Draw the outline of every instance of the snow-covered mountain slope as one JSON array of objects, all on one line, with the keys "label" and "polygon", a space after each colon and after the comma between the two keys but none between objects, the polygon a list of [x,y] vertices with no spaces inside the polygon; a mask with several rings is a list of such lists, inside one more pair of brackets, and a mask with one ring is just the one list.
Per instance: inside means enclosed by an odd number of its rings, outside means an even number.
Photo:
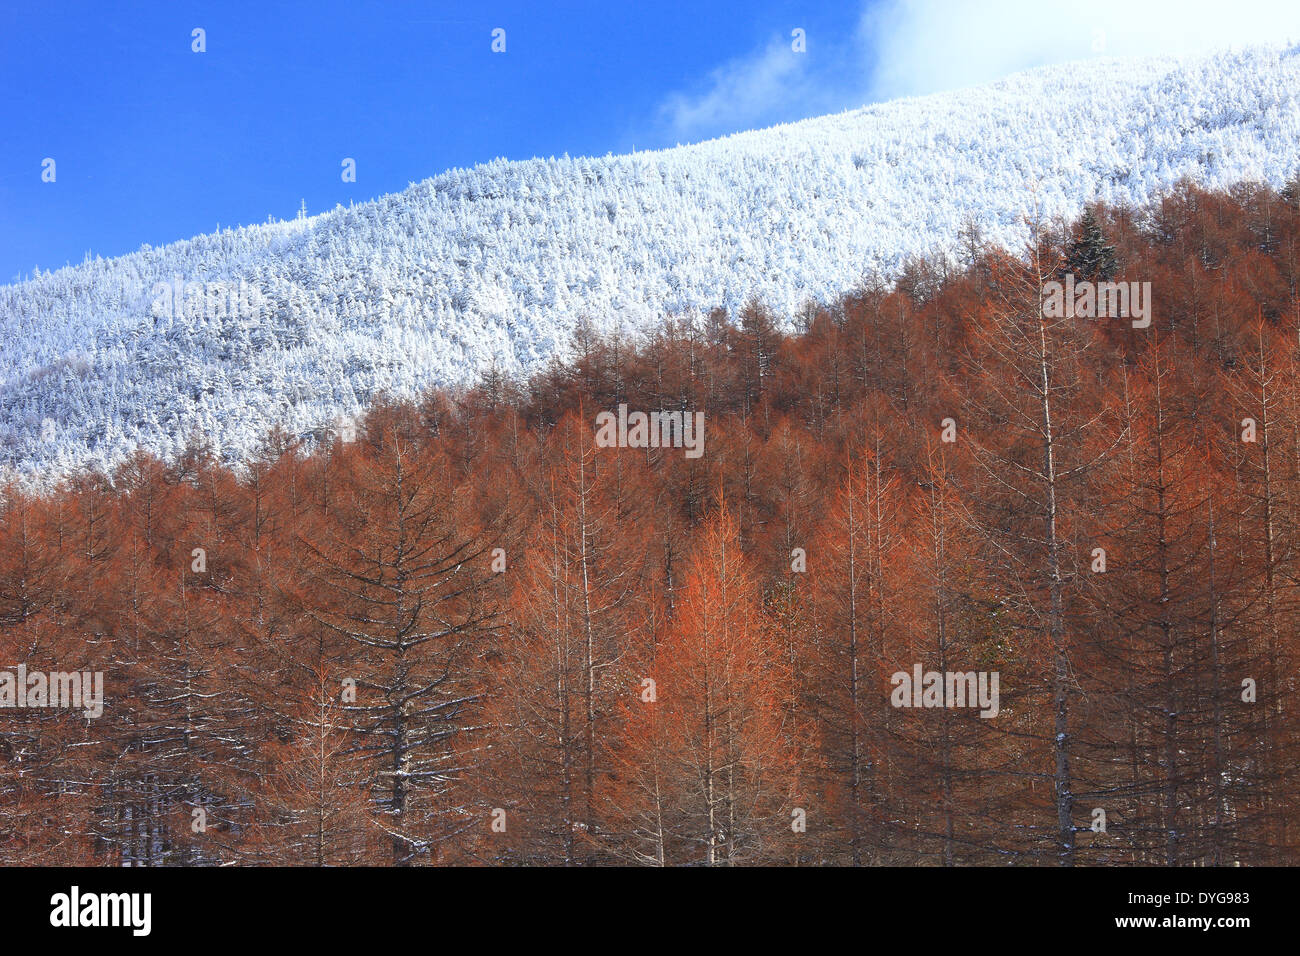
[{"label": "snow-covered mountain slope", "polygon": [[[1024,73],[986,87],[905,100],[659,152],[595,158],[504,161],[448,172],[392,195],[303,220],[242,228],[58,270],[0,290],[0,466],[30,477],[65,473],[84,464],[107,469],[136,445],[171,456],[198,430],[231,460],[248,451],[274,421],[302,434],[361,408],[379,389],[406,395],[431,384],[465,382],[492,364],[522,374],[563,349],[578,317],[634,332],[669,312],[695,314],[717,305],[734,307],[755,293],[786,318],[810,298],[825,299],[852,288],[868,272],[894,273],[908,256],[950,246],[970,215],[990,240],[1014,248],[1024,239],[1020,218],[1034,194],[1046,216],[1073,215],[1089,199],[1143,203],[1186,175],[1213,187],[1253,178],[1279,184],[1300,166],[1300,48],[1226,53],[1207,58],[1085,62]],[[158,283],[197,283],[177,310]],[[195,289],[209,296],[199,309]]]}]

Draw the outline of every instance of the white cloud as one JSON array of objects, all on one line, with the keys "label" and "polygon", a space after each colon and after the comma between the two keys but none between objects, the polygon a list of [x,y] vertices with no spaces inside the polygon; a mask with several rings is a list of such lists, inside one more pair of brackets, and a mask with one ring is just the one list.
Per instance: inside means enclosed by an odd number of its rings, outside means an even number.
[{"label": "white cloud", "polygon": [[1236,45],[1300,43],[1300,5],[1293,0],[986,0],[879,0],[864,4],[856,29],[846,36],[808,35],[808,53],[793,53],[789,37],[776,36],[760,50],[717,67],[695,90],[674,92],[660,106],[657,119],[663,139],[689,141],[890,99],[986,83],[1023,69],[1096,56],[1138,56],[1201,53]]},{"label": "white cloud", "polygon": [[[713,70],[698,93],[673,93],[660,105],[659,118],[669,131],[680,139],[699,138],[702,131],[730,131],[768,124],[790,103],[822,102],[824,98],[814,85],[814,70],[810,70],[808,54],[794,52],[790,41],[777,38],[756,54],[731,61]],[[704,132],[705,138],[714,133]]]},{"label": "white cloud", "polygon": [[1137,56],[1202,53],[1235,45],[1274,43],[1300,40],[1300,8],[1291,0],[1100,0],[1045,3],[1041,0],[989,0],[976,4],[943,0],[888,0],[865,8],[854,43],[875,65],[867,92],[873,101],[986,83],[1022,69],[1097,56]]}]

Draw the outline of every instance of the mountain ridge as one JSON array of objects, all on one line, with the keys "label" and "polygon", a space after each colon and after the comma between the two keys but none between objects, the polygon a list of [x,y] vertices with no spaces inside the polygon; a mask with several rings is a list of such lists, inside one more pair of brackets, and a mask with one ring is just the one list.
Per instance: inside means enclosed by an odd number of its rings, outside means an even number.
[{"label": "mountain ridge", "polygon": [[[0,289],[0,464],[20,477],[61,475],[86,466],[106,471],[137,446],[172,458],[197,431],[228,461],[238,461],[277,422],[302,435],[360,409],[379,392],[408,396],[428,386],[465,384],[492,366],[520,376],[565,353],[573,326],[584,315],[602,329],[637,333],[669,313],[693,318],[758,296],[788,323],[804,302],[841,296],[869,275],[894,276],[912,256],[952,252],[960,226],[973,221],[990,242],[1014,249],[1026,238],[1021,216],[1031,191],[1047,218],[1070,217],[1092,199],[1140,206],[1185,177],[1212,188],[1250,179],[1280,185],[1300,164],[1300,49],[1253,48],[1209,57],[1082,61],[1024,72],[985,86],[904,99],[656,151],[487,163],[447,171],[403,190],[299,220],[239,227],[48,272]],[[220,300],[246,287],[254,294],[235,309],[159,307],[159,284],[197,283]]]}]

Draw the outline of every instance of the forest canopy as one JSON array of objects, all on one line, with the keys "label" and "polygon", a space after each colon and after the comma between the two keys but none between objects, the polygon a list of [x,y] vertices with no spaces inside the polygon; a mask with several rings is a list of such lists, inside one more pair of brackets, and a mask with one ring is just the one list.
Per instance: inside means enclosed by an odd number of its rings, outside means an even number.
[{"label": "forest canopy", "polygon": [[[1003,251],[971,237],[961,263],[913,260],[892,285],[873,284],[804,312],[790,335],[760,301],[696,324],[668,321],[636,344],[579,323],[572,354],[523,383],[492,373],[473,388],[376,402],[354,432],[308,448],[278,429],[237,470],[224,466],[199,437],[171,463],[139,452],[110,474],[82,473],[47,493],[0,491],[0,669],[103,673],[103,714],[39,707],[0,709],[0,862],[7,864],[1198,864],[1300,864],[1300,831],[1287,817],[1300,791],[1296,681],[1300,609],[1300,210],[1295,183],[1282,193],[1254,183],[1215,193],[1185,184],[1144,210],[1097,205],[1073,225],[1034,224],[1028,249]],[[1044,316],[1042,287],[1071,279],[1149,283],[1152,322]],[[598,444],[596,416],[620,409],[704,416],[702,452]],[[915,672],[997,675],[998,707],[895,706],[892,677]]]}]

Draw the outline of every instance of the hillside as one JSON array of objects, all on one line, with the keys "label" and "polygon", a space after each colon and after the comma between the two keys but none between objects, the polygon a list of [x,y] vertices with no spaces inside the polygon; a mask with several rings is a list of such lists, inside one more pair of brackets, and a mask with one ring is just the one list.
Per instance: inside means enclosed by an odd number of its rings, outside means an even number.
[{"label": "hillside", "polygon": [[[1244,867],[1300,865],[1300,709],[1294,706],[1300,655],[1300,196],[1257,187],[1210,193],[1187,185],[1162,202],[1149,228],[1103,203],[1094,216],[1124,269],[1153,282],[1156,320],[1144,330],[1123,321],[1038,320],[1037,270],[992,250],[937,282],[865,290],[815,310],[806,330],[784,335],[758,313],[692,335],[667,326],[638,348],[587,335],[582,354],[519,388],[373,404],[352,440],[305,452],[288,442],[235,470],[196,453],[170,465],[135,455],[110,482],[84,479],[40,496],[0,493],[0,866],[723,866]],[[593,427],[595,408],[696,409],[702,447],[607,447]],[[93,698],[32,706],[27,681],[45,673],[100,674]],[[1073,268],[1087,232],[1042,246],[1038,269]]]},{"label": "hillside", "polygon": [[[465,383],[494,364],[508,373],[526,373],[561,353],[578,318],[636,333],[669,312],[692,315],[757,294],[785,320],[810,299],[827,301],[873,274],[893,276],[910,256],[950,250],[969,219],[994,243],[1014,248],[1024,237],[1021,219],[1031,190],[1047,217],[1070,216],[1091,199],[1140,205],[1185,176],[1212,188],[1255,178],[1277,186],[1300,166],[1300,50],[1227,53],[1208,58],[1092,61],[1030,72],[981,88],[905,100],[659,152],[494,163],[445,173],[392,195],[298,221],[246,227],[58,270],[0,289],[0,466],[28,477],[58,475],[83,466],[109,468],[137,445],[169,458],[196,432],[235,462],[277,421],[300,435],[361,409],[381,390],[405,397],[428,385]],[[202,283],[223,294],[243,284],[257,300],[241,308],[180,314],[155,307],[159,282]]]}]

